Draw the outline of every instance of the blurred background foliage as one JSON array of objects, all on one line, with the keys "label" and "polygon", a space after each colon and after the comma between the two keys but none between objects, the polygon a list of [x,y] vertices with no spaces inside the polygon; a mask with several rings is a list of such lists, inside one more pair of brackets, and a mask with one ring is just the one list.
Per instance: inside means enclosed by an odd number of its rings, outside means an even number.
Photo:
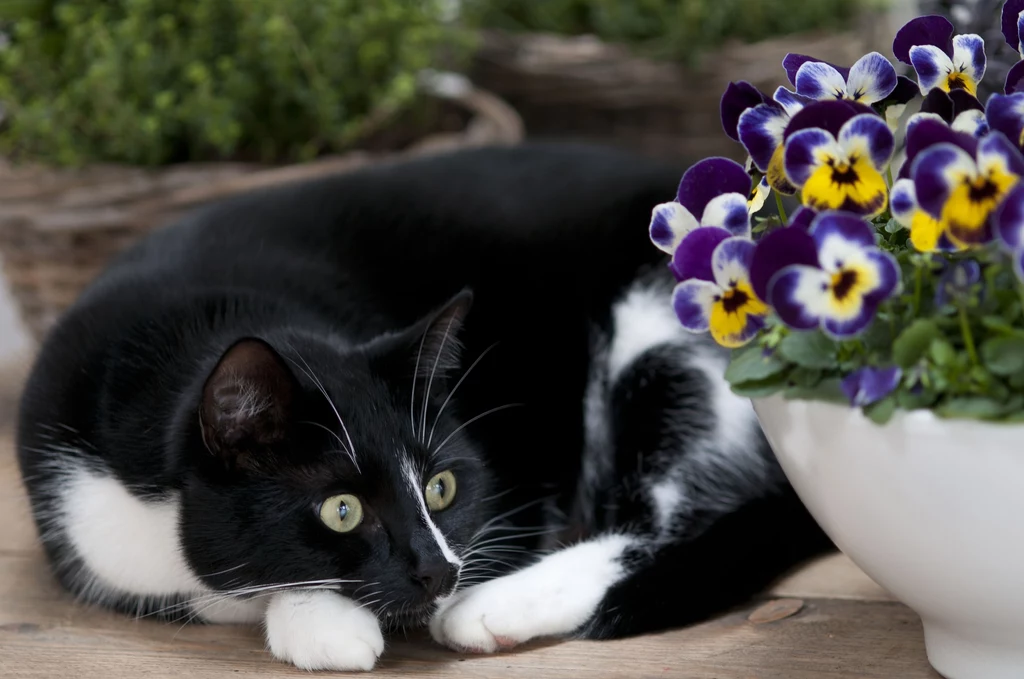
[{"label": "blurred background foliage", "polygon": [[815,29],[846,29],[862,7],[879,4],[878,0],[502,0],[466,0],[467,8],[483,26],[516,31],[543,31],[574,35],[593,34],[607,41],[627,43],[649,56],[691,62],[703,52],[731,39],[753,42],[775,36]]},{"label": "blurred background foliage", "polygon": [[416,98],[416,74],[426,66],[465,64],[480,27],[575,34],[592,33],[607,41],[623,42],[648,55],[685,61],[732,38],[748,41],[804,30],[843,28],[868,0],[0,0],[0,104],[3,108],[0,153],[66,166],[104,160],[152,166],[183,161],[234,159],[288,162],[344,150],[380,120],[410,104]]}]

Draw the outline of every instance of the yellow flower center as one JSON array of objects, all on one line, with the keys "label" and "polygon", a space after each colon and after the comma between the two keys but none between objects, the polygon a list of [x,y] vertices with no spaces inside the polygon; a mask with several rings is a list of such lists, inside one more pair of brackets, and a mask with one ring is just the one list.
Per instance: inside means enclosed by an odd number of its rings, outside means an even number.
[{"label": "yellow flower center", "polygon": [[974,96],[976,95],[976,84],[971,76],[961,70],[957,70],[949,73],[942,89],[948,93],[954,90],[961,89]]},{"label": "yellow flower center", "polygon": [[962,176],[944,206],[939,220],[940,228],[946,232],[953,243],[959,248],[967,248],[986,241],[989,237],[988,222],[991,213],[1020,178],[999,168],[995,168],[987,174],[973,177],[966,175]]},{"label": "yellow flower center", "polygon": [[923,210],[917,209],[911,218],[910,231],[910,239],[915,248],[922,252],[932,252],[937,249],[943,232],[943,225]]},{"label": "yellow flower center", "polygon": [[816,210],[846,210],[871,217],[881,213],[886,208],[888,191],[883,177],[867,158],[856,155],[852,155],[846,158],[827,158],[812,174],[802,189],[802,203]]},{"label": "yellow flower center", "polygon": [[841,319],[848,319],[853,318],[860,314],[864,297],[877,287],[878,283],[876,271],[865,263],[852,262],[842,263],[837,262],[838,266],[836,271],[831,275],[828,287],[828,304],[830,308],[830,317]]},{"label": "yellow flower center", "polygon": [[711,334],[717,343],[726,347],[738,347],[749,341],[750,337],[743,337],[748,327],[750,316],[765,316],[769,309],[756,296],[747,280],[731,281],[729,287],[720,295],[715,298],[709,321]]}]

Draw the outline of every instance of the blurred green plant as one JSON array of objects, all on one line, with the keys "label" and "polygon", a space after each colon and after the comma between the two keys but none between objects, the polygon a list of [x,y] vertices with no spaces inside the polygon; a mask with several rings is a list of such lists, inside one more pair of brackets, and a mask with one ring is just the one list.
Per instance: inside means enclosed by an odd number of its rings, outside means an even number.
[{"label": "blurred green plant", "polygon": [[151,165],[180,161],[240,158],[279,161],[308,159],[321,153],[346,148],[382,115],[400,110],[414,100],[416,72],[435,63],[440,52],[468,54],[469,35],[445,20],[446,0],[0,0],[0,18],[9,42],[0,52],[0,99],[6,116],[0,135],[0,152],[65,165],[96,161],[115,161]]},{"label": "blurred green plant", "polygon": [[848,28],[852,18],[866,5],[879,5],[881,0],[488,0],[465,0],[468,11],[476,15],[483,26],[516,31],[542,31],[569,34],[594,34],[605,40],[628,43],[648,55],[685,61],[691,60],[704,51],[732,38],[747,42],[814,29]]}]

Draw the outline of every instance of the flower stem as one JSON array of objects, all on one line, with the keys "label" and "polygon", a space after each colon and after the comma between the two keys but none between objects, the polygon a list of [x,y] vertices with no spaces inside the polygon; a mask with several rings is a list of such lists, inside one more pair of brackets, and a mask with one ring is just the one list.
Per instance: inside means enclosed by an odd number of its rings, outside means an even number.
[{"label": "flower stem", "polygon": [[894,183],[892,172],[892,167],[890,163],[886,170],[886,176],[888,187],[891,189]]},{"label": "flower stem", "polygon": [[918,316],[920,312],[923,281],[923,267],[921,267],[919,263],[915,263],[915,278],[913,304],[914,317]]},{"label": "flower stem", "polygon": [[962,305],[958,305],[961,330],[966,349],[972,364],[977,366],[978,362],[978,358],[973,336],[970,329],[966,308]]},{"label": "flower stem", "polygon": [[787,225],[788,219],[782,200],[781,194],[776,190],[774,190],[775,199],[779,215],[783,226]]}]

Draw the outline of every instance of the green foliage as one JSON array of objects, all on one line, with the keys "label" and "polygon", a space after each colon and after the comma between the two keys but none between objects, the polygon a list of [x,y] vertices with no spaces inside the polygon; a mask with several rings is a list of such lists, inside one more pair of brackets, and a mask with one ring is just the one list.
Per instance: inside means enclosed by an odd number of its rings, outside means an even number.
[{"label": "green foliage", "polygon": [[296,160],[347,147],[377,115],[407,106],[414,97],[416,72],[434,63],[441,48],[452,50],[466,45],[465,35],[442,22],[442,0],[20,0],[0,5],[0,18],[8,27],[12,44],[0,53],[0,93],[8,118],[0,137],[0,151],[67,165],[99,160],[145,164],[242,157],[269,160]]},{"label": "green foliage", "polygon": [[527,30],[574,34],[595,34],[605,40],[629,43],[654,56],[687,59],[730,38],[749,42],[775,36],[813,29],[833,29],[847,27],[851,19],[867,0],[832,0],[826,1],[790,0],[466,0],[468,10],[479,14],[483,25],[510,30]]}]

